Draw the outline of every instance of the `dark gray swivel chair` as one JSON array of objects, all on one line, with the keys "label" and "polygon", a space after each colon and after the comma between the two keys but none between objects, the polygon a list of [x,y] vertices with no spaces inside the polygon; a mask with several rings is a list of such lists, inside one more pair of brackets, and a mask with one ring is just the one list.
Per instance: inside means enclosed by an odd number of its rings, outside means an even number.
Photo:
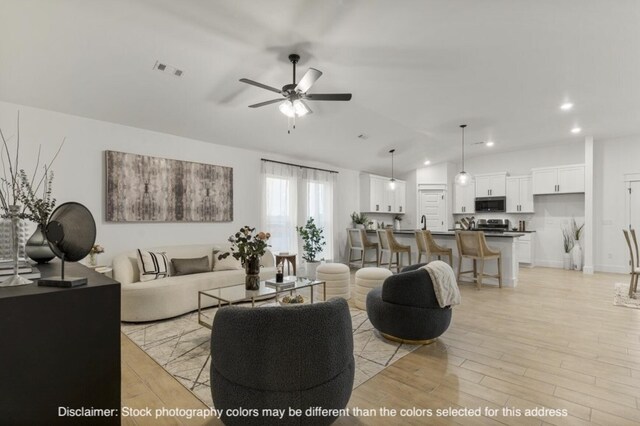
[{"label": "dark gray swivel chair", "polygon": [[333,423],[337,417],[308,417],[303,415],[307,408],[316,407],[339,409],[346,407],[352,392],[355,369],[352,324],[347,302],[340,297],[327,302],[295,306],[250,308],[242,307],[224,307],[216,313],[212,326],[210,379],[214,407],[225,410],[237,408],[256,409],[260,412],[264,408],[285,408],[287,416],[289,408],[302,410],[303,417],[286,417],[281,420],[275,417],[231,417],[223,415],[222,420],[227,425],[325,425]]},{"label": "dark gray swivel chair", "polygon": [[367,296],[366,304],[368,317],[373,326],[387,339],[412,344],[429,344],[446,331],[451,321],[452,311],[450,307],[440,309],[433,287],[430,275],[426,270],[419,268],[425,264],[418,264],[405,267],[400,274],[393,275],[386,278],[382,286],[370,291]]}]

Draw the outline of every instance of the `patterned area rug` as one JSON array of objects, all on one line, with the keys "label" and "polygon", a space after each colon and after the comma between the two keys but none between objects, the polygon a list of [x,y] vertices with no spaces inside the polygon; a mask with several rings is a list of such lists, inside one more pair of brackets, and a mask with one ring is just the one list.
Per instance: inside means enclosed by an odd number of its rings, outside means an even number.
[{"label": "patterned area rug", "polygon": [[635,299],[629,297],[629,283],[615,283],[615,292],[613,304],[617,306],[621,306],[633,308],[640,309],[640,298]]},{"label": "patterned area rug", "polygon": [[[142,324],[122,323],[121,328],[126,335],[203,402],[213,407],[210,389],[210,330],[198,324],[198,313],[194,312],[172,319]],[[356,363],[354,389],[398,360],[420,346],[395,343],[382,338],[369,321],[365,311],[351,309],[354,338],[354,355]],[[207,311],[208,316],[213,316],[216,308],[212,308]]]}]

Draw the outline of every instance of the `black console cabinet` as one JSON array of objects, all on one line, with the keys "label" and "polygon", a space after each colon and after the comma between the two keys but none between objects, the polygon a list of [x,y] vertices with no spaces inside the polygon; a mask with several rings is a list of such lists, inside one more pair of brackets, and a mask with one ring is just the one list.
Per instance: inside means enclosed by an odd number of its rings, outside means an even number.
[{"label": "black console cabinet", "polygon": [[[70,276],[88,276],[88,285],[70,289],[39,287],[35,284],[10,288],[0,288],[0,424],[23,425],[84,424],[120,424],[121,385],[120,332],[120,284],[82,265],[66,264],[66,273]],[[113,409],[114,417],[80,417],[58,416],[67,407],[73,409]],[[38,267],[43,277],[59,275],[60,267],[59,261]]]}]

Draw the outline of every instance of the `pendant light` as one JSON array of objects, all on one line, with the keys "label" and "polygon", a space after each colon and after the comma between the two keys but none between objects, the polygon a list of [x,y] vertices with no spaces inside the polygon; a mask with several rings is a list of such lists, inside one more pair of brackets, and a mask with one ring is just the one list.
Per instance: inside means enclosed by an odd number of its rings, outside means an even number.
[{"label": "pendant light", "polygon": [[459,125],[462,130],[462,169],[455,177],[455,184],[461,186],[465,186],[469,184],[471,180],[471,175],[465,171],[464,158],[464,135],[466,124]]},{"label": "pendant light", "polygon": [[388,152],[391,153],[391,178],[389,182],[389,187],[391,190],[395,190],[396,185],[396,181],[394,177],[394,155],[395,149],[392,149]]}]

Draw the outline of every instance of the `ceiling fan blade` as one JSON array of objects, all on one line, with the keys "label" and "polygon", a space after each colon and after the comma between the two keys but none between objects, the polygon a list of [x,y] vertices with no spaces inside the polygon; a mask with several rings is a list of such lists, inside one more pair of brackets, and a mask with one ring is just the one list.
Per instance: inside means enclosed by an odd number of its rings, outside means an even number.
[{"label": "ceiling fan blade", "polygon": [[260,103],[249,105],[250,108],[256,108],[268,105],[275,103],[281,102],[284,100],[282,99],[271,99],[273,100],[265,101]]},{"label": "ceiling fan blade", "polygon": [[340,94],[306,94],[305,99],[315,101],[348,101],[352,99],[352,94],[348,93],[344,93]]},{"label": "ceiling fan blade", "polygon": [[310,89],[315,82],[319,79],[322,74],[322,72],[314,68],[310,68],[305,74],[299,82],[295,89],[297,91],[304,93]]},{"label": "ceiling fan blade", "polygon": [[270,91],[281,94],[282,92],[281,90],[273,87],[269,86],[263,84],[249,79],[243,78],[238,81],[248,84],[256,86]]}]

